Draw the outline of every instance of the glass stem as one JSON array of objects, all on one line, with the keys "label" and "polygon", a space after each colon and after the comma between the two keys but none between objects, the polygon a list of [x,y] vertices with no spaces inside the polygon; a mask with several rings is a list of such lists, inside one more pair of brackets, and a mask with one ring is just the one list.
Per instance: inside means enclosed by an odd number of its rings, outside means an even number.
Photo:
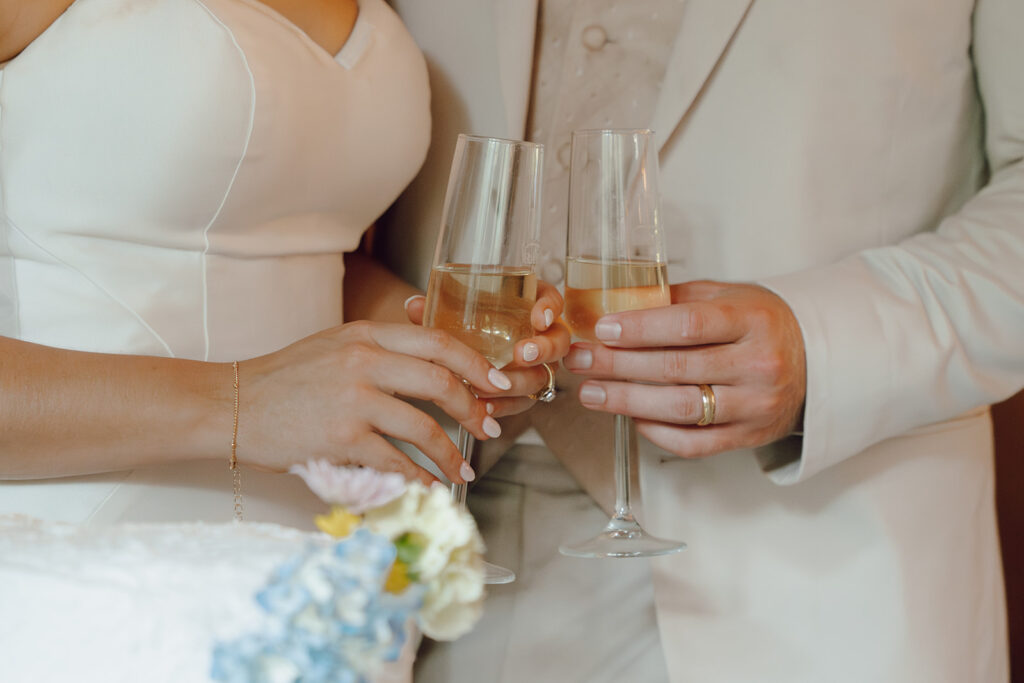
[{"label": "glass stem", "polygon": [[631,480],[631,464],[632,446],[635,441],[633,434],[634,424],[630,417],[621,415],[615,415],[615,484],[616,490],[615,513],[614,518],[624,520],[633,521],[630,502]]},{"label": "glass stem", "polygon": [[[474,438],[460,425],[457,440],[457,445],[464,461],[469,462],[471,458]],[[451,484],[451,499],[460,509],[465,509],[466,505],[467,484]]]}]

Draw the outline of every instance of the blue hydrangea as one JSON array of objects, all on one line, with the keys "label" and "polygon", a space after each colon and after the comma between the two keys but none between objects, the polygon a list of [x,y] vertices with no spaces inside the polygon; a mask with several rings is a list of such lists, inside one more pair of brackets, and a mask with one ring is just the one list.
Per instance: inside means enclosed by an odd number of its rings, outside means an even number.
[{"label": "blue hydrangea", "polygon": [[213,651],[211,675],[214,680],[232,683],[365,683],[379,662],[397,660],[404,641],[406,621],[421,607],[423,588],[415,584],[398,596],[383,591],[383,585],[396,554],[394,545],[386,538],[358,528],[353,534],[328,548],[312,547],[278,567],[263,590],[257,594],[256,601],[271,618],[272,626],[261,633],[247,635],[233,641],[217,643]]}]

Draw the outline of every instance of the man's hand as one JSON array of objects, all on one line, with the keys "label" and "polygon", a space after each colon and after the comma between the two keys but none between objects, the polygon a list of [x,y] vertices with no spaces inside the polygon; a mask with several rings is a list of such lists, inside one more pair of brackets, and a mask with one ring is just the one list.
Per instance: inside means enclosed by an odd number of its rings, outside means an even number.
[{"label": "man's hand", "polygon": [[[635,417],[639,433],[671,453],[688,458],[704,457],[739,448],[761,446],[789,434],[799,423],[806,390],[806,373],[802,333],[793,314],[782,298],[759,286],[711,282],[693,282],[672,286],[672,306],[607,315],[599,320],[595,332],[603,344],[575,343],[563,363],[572,372],[592,378],[580,386],[580,401],[586,408]],[[714,424],[695,426],[704,414],[699,384],[711,385],[717,399]]]}]

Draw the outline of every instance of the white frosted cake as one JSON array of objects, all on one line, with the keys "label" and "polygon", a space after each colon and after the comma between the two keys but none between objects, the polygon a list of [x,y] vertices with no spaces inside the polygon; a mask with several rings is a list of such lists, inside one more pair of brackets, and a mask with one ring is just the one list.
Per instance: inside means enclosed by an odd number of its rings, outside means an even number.
[{"label": "white frosted cake", "polygon": [[[314,545],[327,546],[332,542],[328,536],[267,524],[147,524],[89,527],[43,522],[22,516],[0,517],[0,680],[15,682],[197,682],[210,680],[213,646],[270,627],[267,616],[254,599],[277,567]],[[408,663],[385,676],[394,681],[408,676]]]}]

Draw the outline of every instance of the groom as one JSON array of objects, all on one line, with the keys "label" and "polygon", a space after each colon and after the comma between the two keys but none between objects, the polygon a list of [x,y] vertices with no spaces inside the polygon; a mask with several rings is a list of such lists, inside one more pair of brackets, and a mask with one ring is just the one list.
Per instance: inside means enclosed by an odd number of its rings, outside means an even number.
[{"label": "groom", "polygon": [[[598,330],[603,344],[577,344],[566,360],[558,400],[532,410],[528,419],[565,468],[606,506],[610,489],[608,412],[634,415],[641,435],[644,524],[654,534],[688,541],[689,552],[651,562],[663,670],[644,680],[701,681],[1004,683],[1008,680],[1002,583],[994,518],[990,423],[986,406],[1024,387],[1024,242],[1024,4],[1014,0],[931,0],[775,3],[758,0],[532,0],[501,2],[395,0],[394,5],[428,56],[433,91],[434,143],[421,175],[392,212],[390,261],[412,280],[424,285],[455,137],[460,132],[529,139],[546,144],[544,227],[540,275],[556,285],[563,279],[569,136],[573,129],[650,126],[661,140],[662,215],[669,246],[673,306],[606,317]],[[559,558],[537,529],[524,528],[525,575],[511,593],[493,592],[519,642],[548,619],[597,624],[609,616],[582,603],[531,615],[529,605],[556,604],[560,593],[610,563]],[[469,670],[467,680],[571,680],[529,671],[531,656],[541,671],[587,671],[586,655],[566,648],[581,634],[563,630],[564,642],[510,643],[493,675]],[[716,397],[714,423],[704,426],[700,384],[709,385]],[[590,650],[608,661],[636,655],[617,646],[615,659],[595,636]],[[642,561],[615,561],[613,575],[646,571]],[[582,680],[613,680],[597,665]],[[590,531],[568,522],[554,536]],[[643,603],[644,592],[608,600]],[[526,497],[540,478],[519,481]],[[515,470],[537,463],[536,448]],[[550,514],[546,526],[569,518]],[[572,608],[588,617],[569,621]]]}]

